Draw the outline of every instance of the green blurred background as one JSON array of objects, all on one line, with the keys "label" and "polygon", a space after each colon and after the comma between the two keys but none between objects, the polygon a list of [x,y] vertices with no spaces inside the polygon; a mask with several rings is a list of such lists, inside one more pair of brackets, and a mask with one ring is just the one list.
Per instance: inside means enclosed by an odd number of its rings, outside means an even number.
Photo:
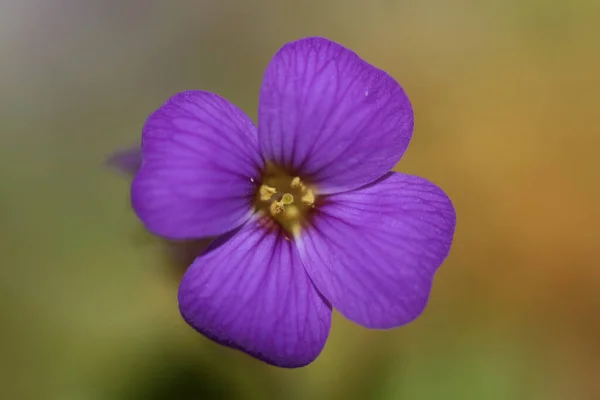
[{"label": "green blurred background", "polygon": [[[418,1],[376,0],[291,1],[195,0],[0,0],[0,399],[248,399],[579,400],[600,398],[600,166],[600,3],[596,0]],[[274,368],[204,339],[181,321],[175,296],[184,261],[173,260],[171,248],[144,232],[128,205],[128,179],[104,167],[104,160],[114,150],[138,143],[144,118],[174,93],[190,88],[219,92],[255,117],[262,72],[275,51],[287,41],[314,35],[330,37],[359,53],[363,58],[392,74],[408,92],[416,111],[416,130],[409,150],[396,169],[428,178],[442,187],[454,201],[459,218],[452,252],[437,276],[429,307],[415,323],[392,331],[368,331],[335,315],[330,338],[319,360],[297,371]]]}]

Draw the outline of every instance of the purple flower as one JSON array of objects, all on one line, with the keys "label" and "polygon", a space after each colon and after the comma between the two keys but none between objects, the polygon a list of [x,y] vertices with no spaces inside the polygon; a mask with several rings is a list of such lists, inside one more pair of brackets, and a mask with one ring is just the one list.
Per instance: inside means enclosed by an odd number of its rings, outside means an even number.
[{"label": "purple flower", "polygon": [[[392,77],[362,60],[354,52],[323,38],[306,38],[283,46],[268,65],[260,93],[258,127],[237,107],[216,94],[194,90],[177,94],[149,117],[142,132],[141,165],[130,188],[133,208],[148,230],[170,240],[185,240],[219,236],[205,253],[196,258],[183,277],[178,295],[181,314],[192,327],[216,342],[243,351],[272,365],[297,368],[311,362],[320,354],[329,333],[332,307],[349,319],[365,327],[381,329],[397,327],[412,321],[425,309],[435,273],[449,252],[455,225],[455,213],[449,198],[436,186],[421,178],[391,171],[408,146],[413,130],[413,111],[407,95]],[[129,168],[137,169],[135,152],[120,155]]]}]

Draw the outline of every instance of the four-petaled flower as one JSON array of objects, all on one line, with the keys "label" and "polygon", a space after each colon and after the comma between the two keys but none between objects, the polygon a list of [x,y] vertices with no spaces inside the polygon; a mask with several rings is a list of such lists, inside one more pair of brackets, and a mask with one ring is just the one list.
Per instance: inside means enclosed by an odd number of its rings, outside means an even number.
[{"label": "four-petaled flower", "polygon": [[397,327],[415,319],[425,308],[435,272],[449,252],[455,227],[455,211],[445,192],[422,178],[390,171],[407,149],[413,130],[413,110],[404,90],[390,75],[372,66],[347,49],[324,38],[309,38],[286,44],[269,63],[260,92],[258,127],[238,108],[218,95],[197,90],[177,94],[149,117],[142,132],[142,163],[131,187],[132,207],[150,232],[169,239],[190,239],[219,236],[205,253],[198,256],[183,277],[178,295],[181,314],[192,327],[216,342],[243,351],[270,364],[293,368],[311,363],[321,353],[330,329],[332,307],[349,319],[365,327],[383,329]]}]

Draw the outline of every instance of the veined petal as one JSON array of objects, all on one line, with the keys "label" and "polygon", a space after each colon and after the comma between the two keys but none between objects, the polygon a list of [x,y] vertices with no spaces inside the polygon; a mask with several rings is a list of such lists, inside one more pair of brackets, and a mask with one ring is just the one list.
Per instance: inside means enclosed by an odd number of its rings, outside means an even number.
[{"label": "veined petal", "polygon": [[449,253],[456,221],[455,212],[449,199],[442,190],[422,178],[396,173],[390,173],[376,183],[351,192],[328,196],[297,242],[301,258],[312,280],[326,299],[347,318],[369,328],[391,328],[405,324],[416,318],[426,306],[435,272]]},{"label": "veined petal", "polygon": [[294,246],[278,229],[269,229],[258,218],[253,217],[237,231],[217,240],[205,254],[197,258],[185,274],[179,290],[180,310],[185,320],[199,332],[221,344],[241,350],[268,363],[283,367],[299,367],[311,362],[320,354],[328,335],[331,319],[331,308],[316,290],[305,271]]},{"label": "veined petal", "polygon": [[144,127],[142,138],[142,165],[132,184],[131,194],[133,207],[139,217],[151,232],[170,239],[191,239],[219,235],[238,227],[251,215],[251,206],[263,163],[259,152],[256,130],[251,120],[238,108],[216,94],[198,91],[178,93],[149,117]]},{"label": "veined petal", "polygon": [[320,193],[334,193],[356,188],[372,182],[387,173],[400,159],[409,144],[413,129],[413,110],[408,98],[401,86],[389,75],[366,62],[353,52],[331,41],[321,38],[309,38],[286,44],[275,56],[267,68],[260,93],[259,114],[259,135],[262,154],[267,160],[289,169],[318,186]]}]

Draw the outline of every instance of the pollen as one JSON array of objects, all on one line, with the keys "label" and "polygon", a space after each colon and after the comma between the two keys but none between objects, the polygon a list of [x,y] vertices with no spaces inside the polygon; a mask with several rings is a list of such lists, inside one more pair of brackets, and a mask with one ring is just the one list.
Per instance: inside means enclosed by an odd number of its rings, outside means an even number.
[{"label": "pollen", "polygon": [[315,201],[315,199],[314,192],[310,189],[306,189],[303,193],[302,198],[301,196],[301,201],[306,204],[310,206],[314,205]]},{"label": "pollen", "polygon": [[283,202],[279,201],[275,201],[273,202],[272,202],[269,208],[271,216],[276,216],[285,210],[285,205]]},{"label": "pollen", "polygon": [[265,201],[266,201],[270,200],[273,195],[277,193],[276,189],[270,186],[262,184],[259,190],[260,200]]},{"label": "pollen", "polygon": [[255,210],[269,220],[265,220],[266,226],[280,226],[292,236],[297,236],[301,230],[309,221],[317,200],[315,189],[308,182],[304,182],[301,177],[289,173],[284,169],[269,165],[264,172],[256,195]]},{"label": "pollen", "polygon": [[304,186],[304,185],[299,177],[294,177],[291,182],[290,185],[292,188],[303,188]]}]

